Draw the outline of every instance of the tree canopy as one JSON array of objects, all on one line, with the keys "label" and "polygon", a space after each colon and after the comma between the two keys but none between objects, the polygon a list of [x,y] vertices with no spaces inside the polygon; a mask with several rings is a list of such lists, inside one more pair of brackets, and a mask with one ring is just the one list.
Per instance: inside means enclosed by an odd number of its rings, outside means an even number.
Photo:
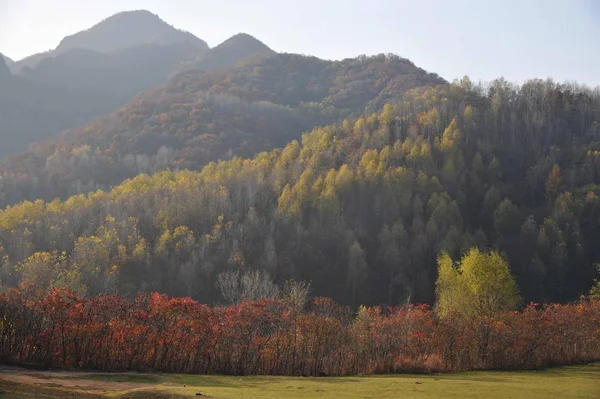
[{"label": "tree canopy", "polygon": [[497,251],[483,252],[476,248],[472,248],[463,256],[458,265],[454,265],[452,260],[447,253],[442,253],[438,258],[438,278],[436,282],[436,308],[439,314],[447,315],[455,312],[461,314],[473,317],[489,317],[495,314],[516,308],[520,301],[516,282],[510,271],[508,264]]},{"label": "tree canopy", "polygon": [[[287,280],[310,281],[315,296],[328,296],[344,304],[397,304],[435,301],[435,283],[438,278],[437,254],[445,251],[453,259],[460,259],[474,247],[501,252],[525,302],[567,302],[588,294],[597,274],[594,264],[599,263],[600,174],[600,93],[581,87],[534,80],[518,87],[499,81],[487,87],[459,83],[409,90],[402,102],[316,129],[282,148],[260,153],[253,158],[211,162],[199,171],[173,170],[138,176],[112,188],[50,201],[25,201],[0,211],[0,282],[8,287],[30,279],[47,286],[61,286],[67,277],[75,278],[84,293],[117,292],[128,296],[140,291],[158,291],[173,295],[186,295],[207,303],[223,301],[216,279],[223,272],[265,270],[278,286]],[[92,169],[97,159],[92,148],[80,148],[55,164]],[[49,267],[66,273],[35,275],[39,263],[48,261]],[[19,191],[17,180],[2,179],[7,194]]]}]

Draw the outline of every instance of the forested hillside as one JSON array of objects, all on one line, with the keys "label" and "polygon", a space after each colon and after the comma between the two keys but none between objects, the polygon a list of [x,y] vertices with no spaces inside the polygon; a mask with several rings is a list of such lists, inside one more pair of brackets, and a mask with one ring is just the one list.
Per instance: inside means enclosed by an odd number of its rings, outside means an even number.
[{"label": "forested hillside", "polygon": [[379,111],[385,103],[401,103],[406,90],[425,85],[443,84],[444,80],[417,67],[408,60],[395,56],[360,57],[336,62],[292,54],[275,54],[261,42],[247,35],[237,35],[190,63],[197,68],[176,75],[167,83],[138,97],[114,114],[85,127],[68,130],[58,137],[35,145],[32,151],[6,160],[0,167],[4,183],[0,190],[0,205],[7,205],[26,199],[48,199],[108,188],[141,173],[154,173],[167,167],[199,169],[208,162],[235,157],[252,157],[258,152],[284,146],[291,140],[300,138],[301,133],[317,126],[339,121],[347,116],[360,113],[366,108]]},{"label": "forested hillside", "polygon": [[[600,212],[600,93],[586,88],[536,80],[517,87],[498,79],[486,88],[463,82],[409,90],[397,104],[315,130],[281,149],[261,153],[252,159],[234,159],[206,165],[201,172],[183,171],[138,176],[109,191],[71,197],[65,200],[25,202],[0,212],[1,278],[5,286],[29,280],[41,288],[63,286],[88,294],[115,292],[131,296],[140,290],[190,296],[206,303],[224,300],[217,286],[218,277],[228,270],[246,275],[259,268],[261,280],[280,282],[290,279],[311,281],[314,296],[325,295],[350,305],[433,301],[437,254],[444,250],[455,260],[472,246],[495,248],[506,256],[524,302],[570,301],[589,291],[599,262]],[[281,55],[260,66],[245,64],[252,74],[204,74],[184,73],[156,92],[155,100],[143,97],[118,114],[79,133],[82,141],[64,158],[53,155],[63,169],[99,168],[109,159],[121,168],[126,154],[147,136],[148,153],[157,149],[159,138],[183,166],[193,166],[193,158],[184,157],[201,128],[189,128],[208,119],[194,119],[199,112],[215,112],[204,104],[235,97],[237,101],[268,101],[295,107],[282,113],[313,107],[318,115],[345,111],[360,103],[376,108],[389,101],[390,85],[402,85],[403,80],[355,78],[354,84],[340,85],[354,71],[369,77],[384,65],[405,65],[404,61],[391,58],[360,59],[328,64],[312,58]],[[270,70],[270,64],[292,61],[306,63],[307,74],[285,73],[281,89]],[[360,63],[372,63],[373,68],[355,68]],[[138,126],[135,134],[125,126]]]}]

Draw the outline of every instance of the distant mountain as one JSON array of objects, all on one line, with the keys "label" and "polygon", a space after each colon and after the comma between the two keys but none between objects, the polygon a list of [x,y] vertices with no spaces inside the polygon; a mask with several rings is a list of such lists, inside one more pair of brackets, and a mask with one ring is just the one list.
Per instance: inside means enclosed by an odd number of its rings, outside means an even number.
[{"label": "distant mountain", "polygon": [[[106,53],[77,48],[43,60],[33,69],[28,68],[24,75],[37,82],[70,90],[91,90],[109,94],[127,100],[144,90],[151,88],[164,81],[172,72],[194,68],[204,71],[220,68],[232,67],[242,61],[254,56],[267,56],[275,54],[269,47],[249,35],[239,34],[229,39],[215,48],[207,50],[198,50],[197,46],[189,42],[182,42],[166,45],[146,44]],[[126,102],[122,101],[119,106]]]},{"label": "distant mountain", "polygon": [[[1,89],[0,101],[4,108],[0,110],[0,157],[11,153],[24,151],[30,143],[51,137],[66,129],[89,123],[96,117],[108,114],[122,106],[138,94],[166,81],[169,76],[183,67],[185,63],[198,59],[208,48],[205,42],[186,32],[175,29],[147,10],[121,13],[107,19],[87,30],[65,38],[55,50],[33,56],[16,63],[2,63],[2,74],[5,80],[10,78],[10,83]],[[13,70],[12,78],[7,72],[7,66]]]},{"label": "distant mountain", "polygon": [[6,57],[1,54],[0,55],[0,79],[7,79],[11,77],[10,64],[11,60],[7,57]]},{"label": "distant mountain", "polygon": [[108,113],[114,100],[111,96],[90,92],[71,92],[58,88],[49,87],[32,82],[20,76],[11,75],[5,63],[0,60],[0,155],[21,151],[25,149],[29,143],[48,137],[70,126],[78,126],[90,121],[97,115]]},{"label": "distant mountain", "polygon": [[215,47],[203,53],[193,62],[187,65],[196,68],[201,71],[207,71],[212,69],[230,67],[234,66],[240,62],[253,56],[268,56],[277,54],[263,43],[250,35],[241,33],[232,37]]},{"label": "distant mountain", "polygon": [[[259,152],[283,146],[313,127],[339,121],[345,117],[380,109],[387,103],[401,103],[405,92],[415,87],[444,84],[444,80],[417,67],[411,61],[395,56],[361,57],[339,61],[327,61],[312,57],[290,54],[277,54],[270,56],[251,57],[234,67],[212,69],[206,72],[190,70],[175,76],[167,83],[136,98],[111,116],[100,119],[90,125],[66,131],[59,136],[33,145],[31,152],[7,158],[0,166],[8,192],[0,190],[1,206],[26,198],[52,198],[109,187],[140,173],[152,173],[168,167],[198,169],[209,162],[236,156],[248,157]],[[224,52],[237,48],[236,44],[247,40],[248,36],[239,36],[218,50]]]},{"label": "distant mountain", "polygon": [[[6,56],[0,53],[0,59],[3,59],[4,62],[7,67],[12,71],[12,69],[14,65],[15,64],[13,60]],[[0,62],[2,62],[1,60]]]},{"label": "distant mountain", "polygon": [[193,46],[198,50],[208,50],[208,45],[204,41],[187,32],[175,28],[165,22],[156,15],[144,10],[124,12],[114,15],[93,26],[89,29],[64,38],[56,49],[47,52],[34,55],[17,62],[15,66],[19,71],[26,67],[34,67],[44,59],[56,56],[74,49],[83,49],[106,53],[138,46],[151,44],[158,45],[169,45],[179,43],[187,43]]},{"label": "distant mountain", "polygon": [[108,94],[114,97],[116,102],[112,108],[116,109],[137,94],[155,86],[165,81],[171,73],[178,69],[183,62],[195,59],[200,53],[196,46],[188,42],[182,42],[165,45],[153,44],[146,44],[106,53],[102,53],[91,50],[76,48],[43,60],[34,69],[28,69],[22,74],[32,81],[46,85],[73,91],[92,91]]}]

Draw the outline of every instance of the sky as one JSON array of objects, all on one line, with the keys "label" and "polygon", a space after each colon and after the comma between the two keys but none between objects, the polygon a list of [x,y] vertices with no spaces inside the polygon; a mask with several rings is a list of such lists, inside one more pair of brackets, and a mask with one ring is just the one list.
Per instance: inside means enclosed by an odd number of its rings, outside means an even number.
[{"label": "sky", "polygon": [[558,81],[574,81],[600,87],[600,0],[367,0],[103,0],[99,1],[75,0],[0,0],[0,52],[16,60],[35,53],[55,48],[63,37],[85,29],[120,11],[142,9],[149,10],[177,28],[189,31],[214,46],[239,32],[251,34],[277,51],[309,54],[328,59],[340,59],[365,54],[394,53],[411,60],[417,65],[450,81],[467,75],[474,81],[490,81],[501,76],[512,82],[521,82],[530,78],[552,78]]}]

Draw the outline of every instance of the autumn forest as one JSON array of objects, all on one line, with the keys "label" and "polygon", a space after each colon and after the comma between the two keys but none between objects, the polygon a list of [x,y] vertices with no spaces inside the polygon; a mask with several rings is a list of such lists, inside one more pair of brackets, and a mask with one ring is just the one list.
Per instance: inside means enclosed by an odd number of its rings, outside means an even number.
[{"label": "autumn forest", "polygon": [[[28,150],[12,151],[0,163],[0,360],[23,364],[104,370],[150,370],[212,374],[336,375],[436,371],[537,368],[600,359],[600,113],[600,90],[576,84],[532,79],[518,86],[503,79],[476,84],[467,77],[450,83],[398,56],[386,55],[331,61],[295,54],[278,54],[248,35],[238,35],[214,49],[168,30],[168,46],[183,39],[188,47],[168,50],[169,62],[146,72],[134,86],[77,114],[83,124],[57,116],[54,135],[39,121],[18,119],[30,113],[23,84],[33,93],[40,80],[61,77],[61,62],[78,71],[62,49],[57,57],[11,70],[4,79],[23,96],[0,121],[0,141],[9,128],[32,132]],[[139,69],[139,59],[130,52],[106,54],[95,48],[94,62]],[[77,92],[83,99],[99,95],[100,85]],[[0,94],[0,105],[12,98]]]}]

